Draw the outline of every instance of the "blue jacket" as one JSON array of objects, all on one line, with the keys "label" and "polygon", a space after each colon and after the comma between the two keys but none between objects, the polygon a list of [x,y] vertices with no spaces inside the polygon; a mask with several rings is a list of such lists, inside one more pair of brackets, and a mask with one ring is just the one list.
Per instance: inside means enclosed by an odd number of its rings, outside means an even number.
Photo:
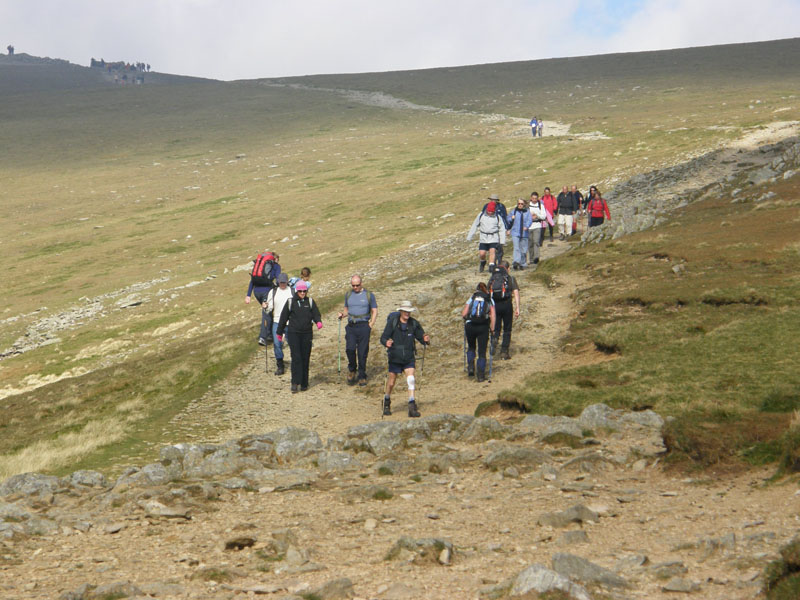
[{"label": "blue jacket", "polygon": [[529,229],[533,222],[531,214],[528,209],[523,209],[515,208],[509,217],[510,228],[512,237],[525,238],[529,238]]}]

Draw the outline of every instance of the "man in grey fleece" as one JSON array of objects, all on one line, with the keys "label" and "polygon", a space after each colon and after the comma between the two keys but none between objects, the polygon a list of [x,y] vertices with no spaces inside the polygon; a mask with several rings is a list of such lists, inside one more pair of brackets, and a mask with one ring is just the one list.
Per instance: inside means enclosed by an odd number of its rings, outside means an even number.
[{"label": "man in grey fleece", "polygon": [[497,213],[497,203],[493,200],[486,205],[486,210],[480,212],[473,223],[467,236],[467,241],[471,241],[476,232],[480,232],[479,244],[480,272],[485,271],[487,251],[489,256],[489,271],[493,271],[495,263],[495,256],[498,248],[505,244],[506,240],[506,223]]}]

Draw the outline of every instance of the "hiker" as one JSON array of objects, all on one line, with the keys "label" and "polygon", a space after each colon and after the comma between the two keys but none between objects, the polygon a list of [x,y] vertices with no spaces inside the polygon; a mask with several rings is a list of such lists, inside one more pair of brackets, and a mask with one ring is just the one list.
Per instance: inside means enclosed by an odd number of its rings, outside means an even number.
[{"label": "hiker", "polygon": [[494,302],[496,315],[492,345],[492,354],[495,353],[501,331],[503,335],[500,351],[500,358],[504,360],[510,359],[509,351],[514,317],[519,317],[520,311],[520,297],[518,285],[516,279],[508,273],[509,266],[508,261],[503,261],[495,270],[488,282],[487,287]]},{"label": "hiker", "polygon": [[572,234],[575,234],[577,231],[578,222],[579,218],[577,218],[583,214],[585,208],[586,202],[582,193],[578,189],[577,185],[573,185],[570,190],[570,194],[572,194],[574,200],[577,206],[576,215],[573,220],[572,229]]},{"label": "hiker", "polygon": [[391,415],[391,393],[396,382],[397,376],[401,373],[405,374],[409,393],[408,408],[408,417],[420,417],[415,398],[416,381],[415,376],[415,339],[426,345],[430,343],[430,338],[424,331],[420,323],[410,315],[416,310],[410,301],[402,301],[395,312],[388,314],[386,326],[380,339],[381,344],[387,348],[388,364],[388,375],[383,404],[383,415],[387,416]]},{"label": "hiker", "polygon": [[250,272],[251,278],[245,300],[246,305],[250,303],[251,295],[255,296],[262,308],[261,324],[258,344],[263,346],[272,341],[272,316],[267,314],[263,308],[266,302],[268,292],[274,287],[274,280],[281,272],[280,266],[275,259],[275,255],[266,249],[263,253],[258,255]]},{"label": "hiker", "polygon": [[535,265],[539,263],[540,257],[540,249],[544,239],[544,234],[548,223],[552,223],[552,219],[549,215],[542,200],[539,199],[537,192],[532,192],[529,204],[529,209],[532,223],[530,227],[530,244],[529,244],[531,263]]},{"label": "hiker", "polygon": [[339,319],[347,317],[347,324],[345,330],[346,353],[348,361],[348,374],[347,381],[349,385],[355,384],[357,378],[359,387],[367,384],[366,367],[370,336],[378,314],[377,305],[374,294],[363,288],[361,276],[353,275],[350,280],[351,289],[345,294],[343,310],[337,314]]},{"label": "hiker", "polygon": [[[553,236],[555,221],[555,217],[557,210],[557,201],[555,196],[553,196],[549,187],[545,187],[543,196],[542,196],[541,200],[548,214],[547,225],[549,229],[549,233],[550,241],[553,242]],[[544,241],[544,228],[542,234],[542,244]]]},{"label": "hiker", "polygon": [[323,325],[318,307],[308,295],[308,287],[304,280],[296,283],[294,295],[284,304],[276,332],[277,339],[282,342],[284,330],[286,331],[291,354],[291,392],[303,391],[308,390],[309,369],[313,335],[313,325],[316,324],[317,330],[322,329]]},{"label": "hiker", "polygon": [[529,243],[530,228],[532,224],[531,214],[524,198],[519,198],[516,207],[509,217],[511,234],[513,243],[513,270],[523,270],[526,268]]},{"label": "hiker", "polygon": [[563,186],[561,192],[557,198],[558,221],[559,233],[560,233],[559,240],[565,240],[572,235],[574,214],[579,210],[573,195],[568,190],[568,186]]},{"label": "hiker", "polygon": [[537,136],[538,126],[538,121],[536,117],[533,117],[530,122],[531,131],[534,138]]},{"label": "hiker", "polygon": [[274,355],[276,360],[276,370],[274,374],[277,376],[283,375],[285,371],[283,345],[282,341],[278,339],[277,332],[278,324],[283,308],[286,303],[293,295],[292,289],[288,286],[288,277],[286,273],[281,273],[277,278],[278,287],[274,288],[268,293],[266,302],[264,306],[265,309],[272,319],[272,331]]},{"label": "hiker", "polygon": [[464,331],[467,349],[466,354],[468,376],[473,377],[476,373],[475,367],[476,349],[477,344],[477,372],[476,381],[480,382],[485,381],[486,353],[490,332],[494,330],[496,317],[495,306],[485,283],[479,282],[476,290],[465,305],[462,311],[462,316],[465,320]]},{"label": "hiker", "polygon": [[543,134],[544,122],[543,120],[539,120],[538,125],[538,137],[540,137],[541,138]]},{"label": "hiker", "polygon": [[294,290],[297,283],[302,280],[306,282],[307,286],[307,289],[310,293],[311,281],[310,283],[311,270],[307,267],[302,267],[299,277],[297,276],[291,278],[289,283],[290,287]]},{"label": "hiker", "polygon": [[[481,232],[479,244],[480,272],[484,272],[486,264],[487,252],[488,252],[489,267],[490,273],[494,268],[496,257],[498,247],[504,245],[506,238],[506,224],[502,217],[497,213],[497,202],[491,198],[484,211],[483,209],[476,218],[467,236],[467,241],[471,240],[477,231]],[[490,198],[498,196],[494,193]]]},{"label": "hiker", "polygon": [[596,186],[591,186],[589,190],[589,195],[586,206],[586,210],[588,214],[588,227],[591,228],[603,224],[605,218],[611,219],[609,209],[606,200],[602,198],[600,193]]}]

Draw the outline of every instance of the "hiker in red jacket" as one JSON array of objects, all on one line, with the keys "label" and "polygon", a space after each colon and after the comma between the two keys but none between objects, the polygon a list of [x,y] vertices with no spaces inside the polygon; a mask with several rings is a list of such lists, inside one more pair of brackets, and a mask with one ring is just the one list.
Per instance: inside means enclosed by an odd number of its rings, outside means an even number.
[{"label": "hiker in red jacket", "polygon": [[[547,226],[549,229],[549,236],[551,243],[553,240],[554,217],[557,207],[557,201],[556,197],[552,195],[549,187],[545,187],[543,196],[541,197],[541,201],[545,208],[549,217]],[[544,230],[542,233],[541,242],[544,243]]]},{"label": "hiker in red jacket", "polygon": [[589,228],[597,226],[602,224],[606,218],[610,220],[611,219],[609,209],[606,200],[602,198],[600,193],[596,186],[591,186],[589,192],[589,198],[586,205],[586,209],[589,215]]}]

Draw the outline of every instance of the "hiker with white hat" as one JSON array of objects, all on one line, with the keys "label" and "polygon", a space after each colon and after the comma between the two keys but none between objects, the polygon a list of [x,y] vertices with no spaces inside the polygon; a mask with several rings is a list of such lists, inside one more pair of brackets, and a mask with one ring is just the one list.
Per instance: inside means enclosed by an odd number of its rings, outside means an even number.
[{"label": "hiker with white hat", "polygon": [[401,302],[395,311],[388,315],[386,325],[379,342],[387,348],[388,362],[388,375],[383,403],[383,415],[391,415],[391,393],[396,382],[397,376],[402,373],[406,376],[409,394],[408,409],[408,417],[420,417],[415,398],[416,381],[415,376],[415,362],[416,340],[425,345],[430,344],[430,336],[425,333],[420,323],[415,319],[411,317],[411,313],[417,311],[411,302],[406,300]]},{"label": "hiker with white hat", "polygon": [[502,205],[497,194],[492,194],[483,210],[478,214],[473,223],[467,236],[467,241],[471,240],[476,232],[480,232],[479,244],[480,272],[484,271],[486,264],[486,258],[488,252],[489,267],[490,273],[493,269],[495,262],[500,259],[496,255],[502,253],[502,247],[506,241],[506,232],[508,228],[505,215],[501,215],[498,207]]}]

